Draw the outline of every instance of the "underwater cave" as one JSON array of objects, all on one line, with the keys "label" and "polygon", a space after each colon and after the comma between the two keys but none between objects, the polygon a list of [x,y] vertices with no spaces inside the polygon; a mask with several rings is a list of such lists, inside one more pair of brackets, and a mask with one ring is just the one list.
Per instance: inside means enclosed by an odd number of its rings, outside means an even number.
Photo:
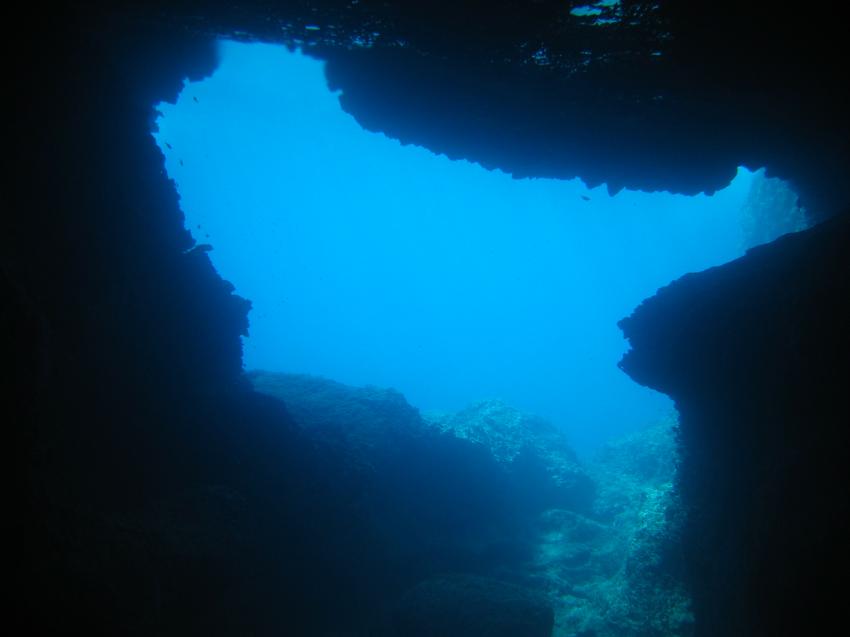
[{"label": "underwater cave", "polygon": [[844,369],[850,356],[846,97],[835,52],[838,25],[802,22],[790,8],[654,1],[435,3],[314,0],[270,3],[94,3],[51,11],[32,22],[34,35],[13,45],[15,99],[7,118],[15,159],[7,174],[0,283],[3,289],[4,408],[8,415],[15,618],[33,634],[288,635],[311,637],[697,637],[805,634],[840,619],[847,587],[850,435]]}]

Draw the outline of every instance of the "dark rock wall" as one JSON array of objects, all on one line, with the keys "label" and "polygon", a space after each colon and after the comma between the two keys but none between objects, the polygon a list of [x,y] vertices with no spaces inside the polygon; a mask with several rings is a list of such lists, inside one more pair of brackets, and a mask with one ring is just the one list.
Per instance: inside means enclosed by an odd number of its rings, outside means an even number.
[{"label": "dark rock wall", "polygon": [[[185,76],[199,78],[213,69],[217,60],[210,40],[183,32],[73,11],[41,15],[39,35],[8,42],[15,96],[4,119],[12,149],[3,187],[2,278],[3,417],[12,528],[14,609],[33,634],[280,634],[283,625],[302,635],[305,623],[321,617],[325,598],[336,595],[353,607],[359,602],[348,582],[362,543],[343,493],[331,485],[343,482],[291,428],[279,404],[253,394],[241,378],[240,334],[247,328],[248,302],[235,296],[203,253],[191,253],[174,186],[165,176],[163,159],[150,134],[154,103],[175,98]],[[344,540],[328,539],[346,528]]]},{"label": "dark rock wall", "polygon": [[426,4],[380,0],[329,0],[227,3],[187,1],[151,4],[140,14],[203,32],[297,45],[327,62],[329,85],[342,91],[341,104],[365,127],[455,158],[464,158],[523,177],[582,178],[593,187],[605,182],[610,189],[666,190],[688,194],[714,191],[728,184],[739,165],[768,169],[769,174],[791,181],[813,220],[824,218],[850,204],[847,175],[850,132],[846,118],[848,98],[842,62],[844,27],[818,7],[803,16],[796,6],[762,2],[623,0],[593,16],[573,16],[571,9],[593,3],[560,0],[434,1]]},{"label": "dark rock wall", "polygon": [[[207,258],[183,253],[192,243],[183,227],[175,188],[163,175],[163,158],[149,134],[153,102],[175,98],[185,75],[200,77],[215,67],[215,53],[209,42],[137,29],[112,34],[110,24],[78,24],[74,15],[59,15],[63,28],[50,33],[49,44],[35,40],[15,53],[31,62],[31,68],[22,69],[10,122],[12,144],[18,151],[7,190],[2,269],[34,318],[29,327],[39,333],[40,402],[33,407],[57,412],[45,415],[46,439],[72,434],[77,449],[129,472],[118,447],[133,448],[143,457],[150,422],[165,395],[190,416],[195,394],[216,395],[235,383],[241,368],[240,333],[245,332],[248,303],[232,295],[230,286],[218,278]],[[93,483],[76,483],[77,473],[62,479],[63,489],[84,491],[87,498],[117,488],[95,478]],[[150,472],[141,468],[121,486],[123,499],[138,489],[152,488]],[[68,421],[99,429],[85,437],[71,432]]]},{"label": "dark rock wall", "polygon": [[700,635],[788,635],[812,633],[813,626],[841,620],[848,588],[845,575],[850,565],[848,514],[850,510],[850,409],[846,369],[850,354],[850,217],[844,216],[799,234],[788,235],[729,264],[680,279],[646,301],[621,324],[633,347],[621,364],[635,380],[673,396],[679,411],[684,458],[680,471],[681,495],[690,509],[684,537]]}]

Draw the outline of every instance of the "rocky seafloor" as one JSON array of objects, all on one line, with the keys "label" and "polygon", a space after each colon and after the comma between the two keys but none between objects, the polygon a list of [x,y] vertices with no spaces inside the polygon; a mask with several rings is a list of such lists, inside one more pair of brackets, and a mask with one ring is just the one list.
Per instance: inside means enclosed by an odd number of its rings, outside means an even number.
[{"label": "rocky seafloor", "polygon": [[292,418],[319,449],[337,458],[357,486],[351,493],[365,533],[381,550],[363,567],[384,574],[398,571],[397,586],[383,596],[366,634],[395,634],[410,637],[538,636],[573,637],[681,637],[692,634],[693,622],[689,598],[681,582],[679,532],[683,513],[674,489],[677,463],[676,424],[672,417],[629,437],[609,443],[588,462],[580,462],[562,431],[542,418],[520,412],[498,400],[479,401],[456,413],[420,413],[395,390],[370,387],[355,388],[319,377],[251,371],[249,377],[257,391],[282,400]]}]

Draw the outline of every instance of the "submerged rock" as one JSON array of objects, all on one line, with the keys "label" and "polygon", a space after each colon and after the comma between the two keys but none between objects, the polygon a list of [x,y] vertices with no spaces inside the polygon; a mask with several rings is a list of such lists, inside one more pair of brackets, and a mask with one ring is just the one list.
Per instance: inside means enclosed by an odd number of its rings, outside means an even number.
[{"label": "submerged rock", "polygon": [[397,391],[369,387],[355,388],[322,378],[299,375],[255,372],[248,375],[257,390],[284,401],[289,414],[311,440],[343,469],[344,483],[338,487],[346,492],[359,528],[365,528],[363,554],[357,561],[362,570],[355,573],[359,588],[375,592],[368,602],[376,615],[391,607],[402,591],[444,572],[463,572],[486,576],[508,572],[519,578],[532,552],[536,517],[547,505],[538,495],[551,487],[546,473],[518,473],[500,463],[489,448],[427,424]]},{"label": "submerged rock", "polygon": [[689,596],[682,582],[680,529],[681,508],[674,484],[677,458],[674,421],[667,421],[605,446],[587,467],[598,488],[590,515],[554,508],[540,516],[540,534],[534,561],[529,567],[555,601],[556,636],[592,635],[596,637],[686,637],[694,632]]},{"label": "submerged rock", "polygon": [[620,636],[633,635],[643,637],[684,637],[693,634],[694,624],[690,598],[684,584],[681,532],[683,521],[683,510],[675,484],[679,455],[676,441],[677,425],[673,418],[608,445],[598,455],[590,470],[599,483],[599,496],[595,504],[596,513],[611,521],[613,539],[621,548],[617,575],[612,581],[618,583],[616,591],[612,591],[611,604],[606,615],[606,624],[615,628],[610,634]]},{"label": "submerged rock", "polygon": [[426,580],[406,593],[396,609],[395,624],[399,635],[406,637],[549,637],[552,632],[554,617],[552,608],[547,599],[538,592],[522,587],[488,578],[465,575],[451,575]]},{"label": "submerged rock", "polygon": [[594,487],[586,472],[579,463],[576,454],[568,444],[564,433],[550,422],[538,416],[522,412],[498,400],[491,399],[474,403],[462,411],[452,414],[429,413],[424,416],[427,422],[439,430],[482,445],[489,449],[498,462],[518,474],[540,474],[550,480],[549,495],[556,500],[550,505],[569,506],[573,508],[585,508],[592,500]]},{"label": "submerged rock", "polygon": [[421,415],[397,391],[372,387],[356,388],[318,377],[252,371],[248,376],[257,390],[284,401],[290,415],[307,436],[345,467],[346,488],[359,528],[365,528],[362,585],[375,587],[374,607],[397,604],[393,620],[399,637],[507,636],[687,637],[692,629],[689,600],[677,576],[679,506],[674,485],[677,455],[673,421],[665,422],[605,447],[587,467],[581,465],[560,431],[551,423],[495,400],[481,401],[455,414]]},{"label": "submerged rock", "polygon": [[418,411],[408,403],[403,395],[394,389],[371,386],[354,387],[318,376],[251,371],[247,375],[256,391],[282,400],[295,421],[311,435],[332,444],[341,445],[367,453],[398,436],[411,436],[421,434],[425,429]]}]

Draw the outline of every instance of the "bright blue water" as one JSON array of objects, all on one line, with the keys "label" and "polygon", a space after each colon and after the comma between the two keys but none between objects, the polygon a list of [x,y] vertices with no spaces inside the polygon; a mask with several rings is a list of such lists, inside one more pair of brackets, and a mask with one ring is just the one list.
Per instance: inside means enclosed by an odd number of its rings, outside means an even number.
[{"label": "bright blue water", "polygon": [[604,439],[632,431],[669,413],[671,401],[634,383],[615,366],[627,346],[615,323],[661,286],[688,272],[726,262],[740,255],[741,237],[738,213],[749,186],[750,174],[743,170],[729,188],[709,198],[623,192],[612,198],[601,188],[587,190],[580,181],[518,180],[362,130],[326,87],[322,63],[275,46],[224,43],[220,68],[211,79],[187,85],[176,105],[163,104],[156,137],[165,155],[168,174],[177,182],[188,227],[198,242],[212,244],[211,258],[217,270],[253,303],[244,361],[246,367],[317,374],[347,383],[396,387],[419,409],[454,410],[480,398],[498,397],[519,408],[540,414],[565,428],[578,451],[590,453]]}]

